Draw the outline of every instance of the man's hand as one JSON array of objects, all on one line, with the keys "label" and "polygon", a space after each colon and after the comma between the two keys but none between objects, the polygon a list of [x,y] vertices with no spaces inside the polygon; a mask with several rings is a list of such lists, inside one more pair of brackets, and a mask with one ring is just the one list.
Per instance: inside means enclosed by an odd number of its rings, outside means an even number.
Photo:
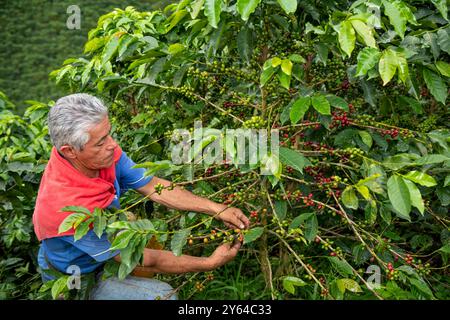
[{"label": "man's hand", "polygon": [[223,244],[216,248],[216,249],[211,256],[206,259],[208,259],[212,269],[211,270],[215,269],[222,266],[223,265],[234,259],[238,252],[242,244],[238,241],[234,243],[227,243]]},{"label": "man's hand", "polygon": [[248,229],[250,225],[250,221],[240,209],[234,207],[230,207],[225,209],[219,213],[216,217],[218,219],[224,222],[224,223],[228,228],[237,229],[235,228],[244,229]]}]

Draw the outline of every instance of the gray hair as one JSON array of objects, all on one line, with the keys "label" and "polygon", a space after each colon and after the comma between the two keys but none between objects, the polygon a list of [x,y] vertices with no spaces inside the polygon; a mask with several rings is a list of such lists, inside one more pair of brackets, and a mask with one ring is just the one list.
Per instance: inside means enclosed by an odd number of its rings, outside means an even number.
[{"label": "gray hair", "polygon": [[48,124],[51,140],[58,151],[64,145],[70,145],[79,151],[82,150],[90,138],[88,131],[94,126],[102,121],[108,114],[107,108],[100,99],[88,94],[80,93],[66,96],[57,100],[55,104],[50,110],[48,116]]}]

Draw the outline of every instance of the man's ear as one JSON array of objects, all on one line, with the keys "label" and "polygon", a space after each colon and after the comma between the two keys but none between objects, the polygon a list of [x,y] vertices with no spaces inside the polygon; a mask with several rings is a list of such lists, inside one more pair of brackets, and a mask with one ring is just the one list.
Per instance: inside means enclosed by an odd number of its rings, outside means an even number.
[{"label": "man's ear", "polygon": [[60,148],[60,152],[63,156],[64,158],[69,159],[75,159],[77,156],[76,151],[73,147],[68,145],[65,145]]}]

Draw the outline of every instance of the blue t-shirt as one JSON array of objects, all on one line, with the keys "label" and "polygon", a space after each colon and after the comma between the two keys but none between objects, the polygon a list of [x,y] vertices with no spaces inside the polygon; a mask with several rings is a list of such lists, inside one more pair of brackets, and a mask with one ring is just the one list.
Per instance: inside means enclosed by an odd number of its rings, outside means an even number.
[{"label": "blue t-shirt", "polygon": [[[75,242],[73,235],[50,238],[42,241],[38,255],[38,263],[42,270],[46,270],[50,268],[48,262],[55,268],[64,273],[69,266],[79,266],[81,274],[92,272],[109,259],[120,253],[120,251],[108,251],[111,245],[105,232],[100,239],[91,229],[86,235]],[[121,156],[115,167],[116,175],[116,179],[114,183],[116,194],[114,199],[110,206],[120,208],[119,198],[121,194],[125,193],[128,189],[137,189],[142,187],[151,181],[152,176],[145,176],[145,169],[141,168],[132,168],[135,164],[123,151]],[[44,281],[54,279],[43,272],[43,277]]]}]

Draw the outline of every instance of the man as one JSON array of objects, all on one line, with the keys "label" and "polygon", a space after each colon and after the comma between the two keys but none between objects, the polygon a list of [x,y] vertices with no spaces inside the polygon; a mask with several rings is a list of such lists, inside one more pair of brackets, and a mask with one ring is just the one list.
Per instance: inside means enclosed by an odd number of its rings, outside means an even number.
[{"label": "man", "polygon": [[[36,235],[41,242],[38,258],[39,265],[43,271],[43,281],[52,279],[44,270],[55,269],[61,272],[66,272],[70,266],[78,266],[83,274],[96,271],[110,258],[120,262],[120,251],[109,251],[110,245],[105,233],[100,239],[91,229],[82,239],[74,240],[74,229],[58,234],[58,228],[61,223],[71,213],[59,211],[66,206],[82,206],[91,210],[95,208],[120,207],[119,198],[127,189],[134,189],[154,201],[174,209],[199,212],[214,216],[225,223],[228,227],[244,229],[249,227],[249,220],[239,209],[226,206],[195,195],[188,191],[177,187],[171,190],[165,189],[159,194],[155,190],[156,185],[170,186],[170,181],[153,176],[145,177],[145,169],[132,169],[135,164],[118,145],[110,135],[111,127],[107,109],[100,100],[87,94],[75,94],[60,98],[51,109],[48,118],[49,133],[54,146],[48,163],[44,172],[36,201],[33,222]],[[150,272],[175,274],[213,270],[232,260],[238,252],[240,244],[222,244],[208,257],[197,257],[185,255],[175,256],[171,251],[146,249],[143,254],[143,268]],[[93,299],[143,299],[154,298],[168,292],[171,288],[167,284],[150,279],[129,277],[123,281],[116,279],[100,283],[94,291]]]}]

